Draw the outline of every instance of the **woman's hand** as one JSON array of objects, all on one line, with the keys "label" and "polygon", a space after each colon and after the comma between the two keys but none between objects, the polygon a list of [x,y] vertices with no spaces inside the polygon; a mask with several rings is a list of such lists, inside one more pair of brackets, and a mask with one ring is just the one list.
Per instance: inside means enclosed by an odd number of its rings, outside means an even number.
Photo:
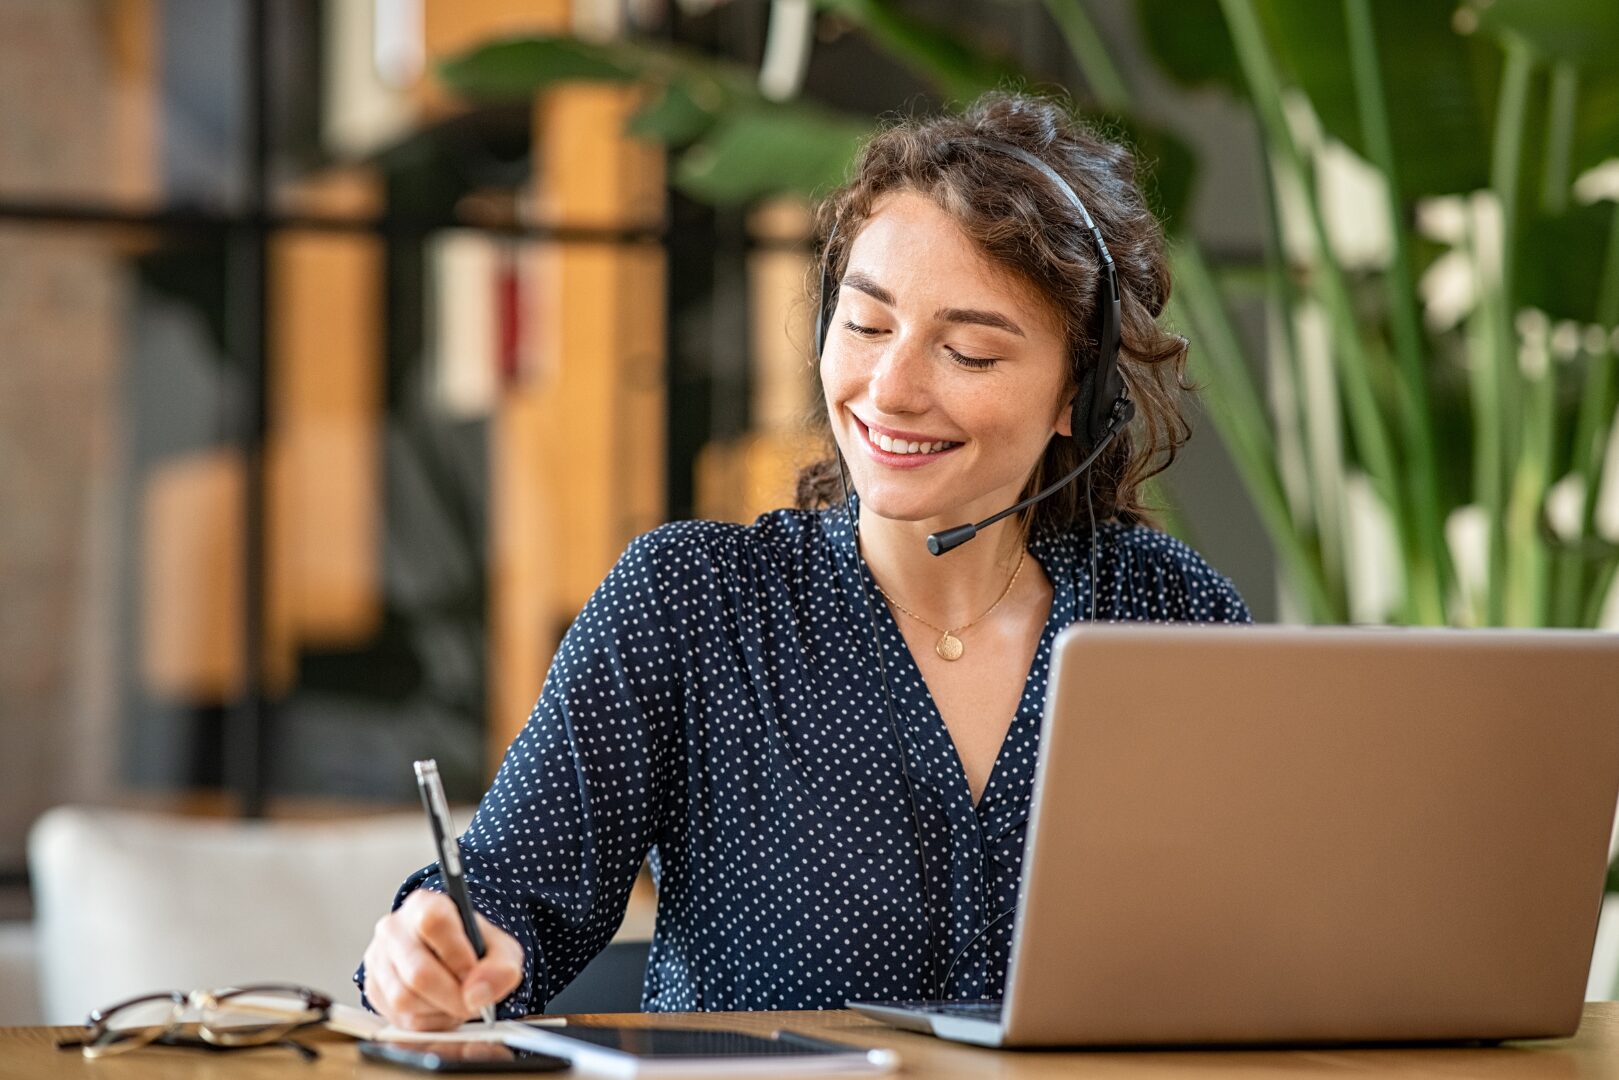
[{"label": "woman's hand", "polygon": [[474,914],[486,944],[486,956],[479,961],[466,937],[455,903],[441,893],[421,888],[409,895],[400,907],[377,922],[372,940],[365,952],[365,994],[377,1011],[394,1026],[416,1030],[448,1030],[475,1016],[484,1005],[499,1001],[516,989],[522,978],[524,954],[517,940],[479,915]]}]

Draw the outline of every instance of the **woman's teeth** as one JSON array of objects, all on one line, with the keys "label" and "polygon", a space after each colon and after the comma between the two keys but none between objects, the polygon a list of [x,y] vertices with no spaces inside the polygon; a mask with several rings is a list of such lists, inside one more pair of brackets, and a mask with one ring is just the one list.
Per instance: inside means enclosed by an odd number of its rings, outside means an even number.
[{"label": "woman's teeth", "polygon": [[889,453],[900,454],[932,453],[941,451],[959,444],[947,441],[921,443],[914,441],[896,440],[887,435],[880,435],[868,429],[868,436],[872,444]]}]

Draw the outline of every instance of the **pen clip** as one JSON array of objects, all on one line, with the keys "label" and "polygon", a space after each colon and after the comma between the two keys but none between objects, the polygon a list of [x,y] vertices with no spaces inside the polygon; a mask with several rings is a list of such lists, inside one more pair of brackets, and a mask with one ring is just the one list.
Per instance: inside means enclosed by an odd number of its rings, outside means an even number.
[{"label": "pen clip", "polygon": [[426,759],[414,762],[414,770],[422,797],[432,823],[441,863],[445,872],[458,877],[462,871],[459,856],[459,846],[456,842],[446,798],[435,759]]}]

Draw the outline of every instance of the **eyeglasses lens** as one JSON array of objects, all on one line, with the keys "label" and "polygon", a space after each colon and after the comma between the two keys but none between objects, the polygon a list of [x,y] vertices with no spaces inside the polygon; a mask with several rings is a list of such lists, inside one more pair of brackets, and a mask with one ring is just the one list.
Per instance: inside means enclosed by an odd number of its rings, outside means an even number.
[{"label": "eyeglasses lens", "polygon": [[245,988],[211,997],[204,1006],[201,1017],[201,1029],[205,1038],[222,1045],[250,1045],[277,1040],[301,1026],[318,1021],[324,1017],[324,1010],[312,1004],[308,995],[290,988]]},{"label": "eyeglasses lens", "polygon": [[105,1013],[85,1047],[85,1052],[92,1057],[136,1048],[156,1040],[181,1022],[185,1004],[171,995],[154,996],[125,1003]]}]

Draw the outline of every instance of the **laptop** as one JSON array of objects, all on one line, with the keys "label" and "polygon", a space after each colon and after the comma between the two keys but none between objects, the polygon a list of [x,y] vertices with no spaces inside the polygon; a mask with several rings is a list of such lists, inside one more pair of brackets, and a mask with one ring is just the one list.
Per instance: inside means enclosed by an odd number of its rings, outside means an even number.
[{"label": "laptop", "polygon": [[851,1008],[899,1027],[990,1046],[1158,1046],[1483,1041],[1572,1035],[1579,1024],[1601,903],[1619,783],[1619,635],[1598,632],[1254,627],[1080,626],[1064,631],[1055,647],[1004,1001],[848,1004]]}]

